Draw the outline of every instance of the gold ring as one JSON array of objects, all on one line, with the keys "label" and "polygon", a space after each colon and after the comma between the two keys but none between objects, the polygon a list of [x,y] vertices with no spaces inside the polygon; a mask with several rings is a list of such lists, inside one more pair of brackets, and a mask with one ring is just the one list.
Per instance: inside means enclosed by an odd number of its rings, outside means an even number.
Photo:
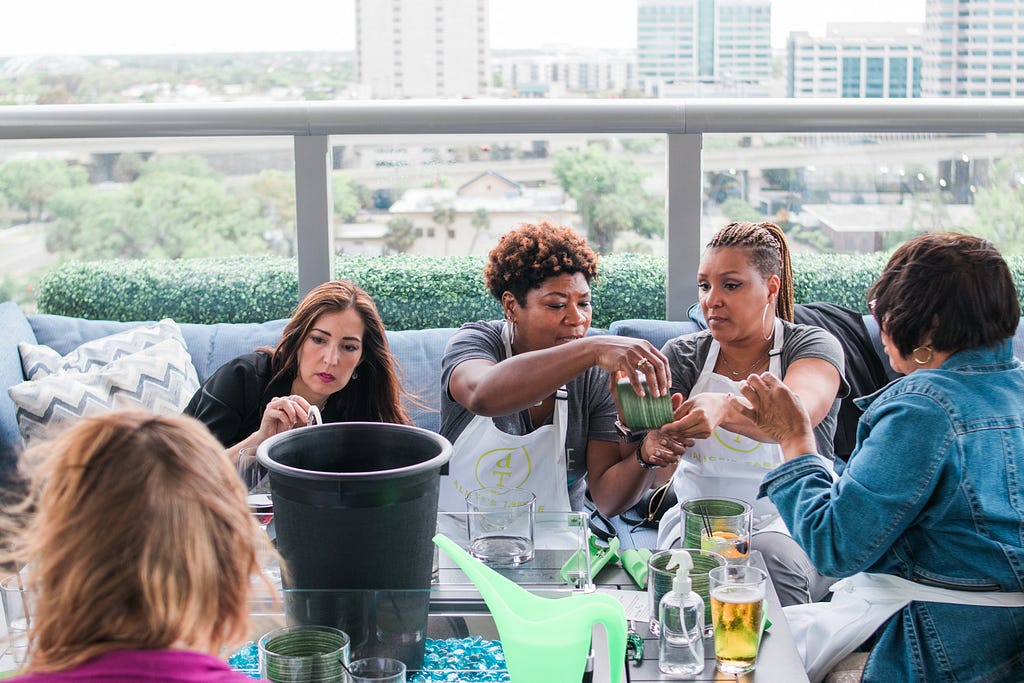
[{"label": "gold ring", "polygon": [[636,367],[638,370],[644,366],[647,365],[651,365],[651,361],[648,359],[644,357],[645,358],[642,358],[637,362]]}]

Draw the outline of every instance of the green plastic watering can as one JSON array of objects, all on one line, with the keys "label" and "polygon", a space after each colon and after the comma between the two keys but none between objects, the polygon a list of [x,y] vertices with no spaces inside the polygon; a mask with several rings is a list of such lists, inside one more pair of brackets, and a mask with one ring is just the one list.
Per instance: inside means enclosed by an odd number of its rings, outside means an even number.
[{"label": "green plastic watering can", "polygon": [[623,606],[611,596],[598,593],[578,593],[555,599],[536,596],[480,562],[444,534],[433,536],[434,543],[450,557],[474,583],[490,610],[499,634],[512,683],[580,683],[590,649],[592,626],[597,623],[603,624],[607,634],[611,667],[611,683],[622,683],[626,644],[626,618]]}]

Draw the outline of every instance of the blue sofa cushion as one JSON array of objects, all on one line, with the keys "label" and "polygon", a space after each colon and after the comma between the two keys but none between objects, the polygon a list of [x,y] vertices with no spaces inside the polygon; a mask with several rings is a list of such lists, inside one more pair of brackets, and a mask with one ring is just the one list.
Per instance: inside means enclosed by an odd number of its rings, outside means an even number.
[{"label": "blue sofa cushion", "polygon": [[0,385],[2,389],[0,393],[0,487],[4,487],[4,481],[13,473],[19,448],[22,441],[16,418],[16,408],[6,389],[23,381],[23,372],[17,346],[20,341],[36,345],[37,339],[32,328],[17,304],[10,301],[0,303]]},{"label": "blue sofa cushion", "polygon": [[[179,325],[197,373],[200,383],[204,382],[209,376],[226,362],[259,346],[275,346],[288,320],[279,319],[263,323],[214,324],[210,325],[185,323]],[[40,314],[31,316],[29,320],[39,344],[45,344],[64,356],[87,341],[142,325],[151,324],[147,322],[133,322],[99,321]]]},{"label": "blue sofa cushion", "polygon": [[397,360],[399,380],[409,395],[404,405],[417,426],[436,432],[440,429],[439,407],[440,403],[440,361],[449,338],[456,332],[456,328],[437,328],[428,330],[388,331],[387,336],[392,353]]},{"label": "blue sofa cushion", "polygon": [[682,321],[668,321],[645,319],[628,319],[613,322],[608,331],[614,335],[634,337],[648,339],[659,351],[667,341],[681,335],[699,331],[702,329],[698,324],[690,320]]}]

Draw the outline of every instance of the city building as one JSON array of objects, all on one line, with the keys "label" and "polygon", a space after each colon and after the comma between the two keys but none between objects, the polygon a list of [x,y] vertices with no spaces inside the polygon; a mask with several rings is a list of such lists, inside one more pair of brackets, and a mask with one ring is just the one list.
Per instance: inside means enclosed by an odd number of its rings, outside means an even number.
[{"label": "city building", "polygon": [[680,96],[767,96],[772,72],[772,54],[770,41],[771,11],[769,0],[638,0],[637,48],[638,72],[647,94],[663,97]]},{"label": "city building", "polygon": [[921,96],[922,53],[921,24],[861,23],[828,24],[825,37],[814,37],[806,32],[791,32],[787,43],[786,74],[786,96],[798,98],[817,97],[869,98],[913,98]]},{"label": "city building", "polygon": [[924,55],[922,75],[922,94],[926,97],[1024,97],[1024,5],[1014,0],[927,0],[924,39]]},{"label": "city building", "polygon": [[[545,219],[560,225],[578,225],[579,221],[574,200],[566,195],[560,187],[527,187],[496,172],[487,171],[457,188],[418,188],[407,190],[388,210],[392,217],[406,217],[412,221],[416,240],[409,252],[422,256],[485,255],[501,235],[517,224]],[[437,209],[453,210],[448,223],[434,219]]]},{"label": "city building", "polygon": [[620,94],[639,89],[636,64],[636,52],[632,50],[587,50],[558,47],[543,51],[519,51],[491,56],[495,84],[503,93],[523,97],[563,97],[569,95]]},{"label": "city building", "polygon": [[488,0],[355,0],[356,39],[355,77],[359,97],[378,99],[401,98],[444,98],[477,97],[485,92],[490,78],[489,47]]}]

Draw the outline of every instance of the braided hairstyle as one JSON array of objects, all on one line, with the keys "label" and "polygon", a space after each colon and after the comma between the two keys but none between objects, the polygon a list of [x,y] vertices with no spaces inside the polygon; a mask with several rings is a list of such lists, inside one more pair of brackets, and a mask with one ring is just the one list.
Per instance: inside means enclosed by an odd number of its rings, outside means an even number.
[{"label": "braided hairstyle", "polygon": [[743,221],[730,223],[719,230],[707,245],[707,248],[728,247],[744,247],[749,249],[751,262],[765,280],[774,275],[780,277],[780,287],[776,303],[776,315],[781,318],[790,322],[794,321],[794,295],[792,269],[789,248],[782,229],[776,224],[769,222],[750,222]]}]

